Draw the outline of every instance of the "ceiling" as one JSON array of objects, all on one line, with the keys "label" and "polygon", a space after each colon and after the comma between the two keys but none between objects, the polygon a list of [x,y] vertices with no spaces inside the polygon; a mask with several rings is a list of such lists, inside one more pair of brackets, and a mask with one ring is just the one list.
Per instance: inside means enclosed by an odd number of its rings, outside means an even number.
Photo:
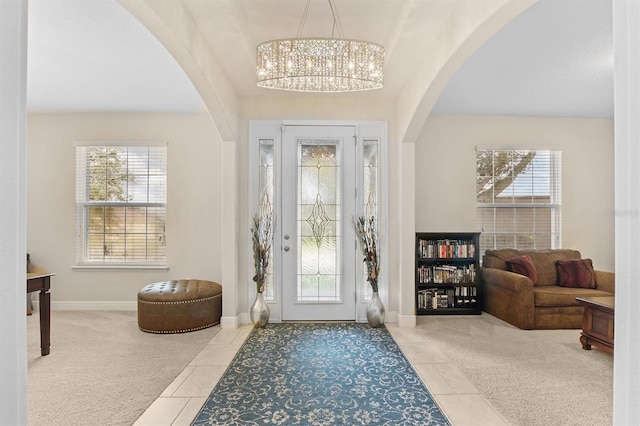
[{"label": "ceiling", "polygon": [[[434,108],[434,113],[609,117],[613,116],[612,0],[540,0],[492,38],[466,61],[448,83]],[[150,33],[115,0],[29,0],[27,105],[30,111],[153,111],[194,112],[203,109],[202,102],[190,81],[170,55]],[[345,37],[376,42],[386,47],[385,88],[359,95],[394,99],[429,45],[447,24],[447,19],[457,8],[477,0],[335,0]],[[242,96],[262,96],[271,92],[255,86],[255,46],[262,41],[296,36],[305,4],[300,0],[182,0],[238,94]],[[331,11],[326,1],[312,0],[302,36],[331,37]],[[168,0],[146,0],[151,4]]]},{"label": "ceiling", "polygon": [[443,114],[476,114],[613,118],[613,49],[612,0],[540,0],[521,15],[517,17],[472,55],[449,81],[432,112]]}]

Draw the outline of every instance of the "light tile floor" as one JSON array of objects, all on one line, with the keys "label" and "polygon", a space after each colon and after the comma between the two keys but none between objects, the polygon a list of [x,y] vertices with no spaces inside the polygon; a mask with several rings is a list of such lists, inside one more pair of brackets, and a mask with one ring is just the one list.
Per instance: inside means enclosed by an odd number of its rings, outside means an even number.
[{"label": "light tile floor", "polygon": [[[479,393],[472,384],[467,381],[456,367],[447,360],[433,342],[427,343],[425,335],[419,328],[400,328],[394,323],[387,323],[387,327],[390,332],[416,370],[442,410],[454,426],[471,425],[488,425],[492,426],[509,425],[506,421]],[[190,425],[218,381],[252,329],[252,325],[244,325],[236,329],[222,329],[142,415],[133,426],[170,426]]]}]

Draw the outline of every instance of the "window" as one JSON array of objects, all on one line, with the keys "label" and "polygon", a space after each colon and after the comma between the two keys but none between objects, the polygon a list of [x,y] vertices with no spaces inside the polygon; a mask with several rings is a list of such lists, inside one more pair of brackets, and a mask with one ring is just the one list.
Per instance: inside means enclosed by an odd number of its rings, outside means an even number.
[{"label": "window", "polygon": [[100,265],[166,265],[166,240],[165,236],[167,163],[166,158],[166,146],[77,146],[76,152],[77,260],[79,264]]},{"label": "window", "polygon": [[476,158],[477,206],[477,225],[481,235],[480,242],[481,250],[503,248],[536,249],[561,248],[561,152],[546,150],[478,150]]}]

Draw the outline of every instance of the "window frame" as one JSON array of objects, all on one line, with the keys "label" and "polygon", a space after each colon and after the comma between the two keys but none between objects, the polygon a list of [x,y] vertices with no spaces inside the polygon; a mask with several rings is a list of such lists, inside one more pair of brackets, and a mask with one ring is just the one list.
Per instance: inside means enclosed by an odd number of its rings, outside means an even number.
[{"label": "window frame", "polygon": [[[516,209],[550,209],[550,229],[548,235],[551,244],[550,247],[543,247],[535,246],[535,236],[533,249],[541,249],[546,248],[553,249],[562,248],[562,150],[555,148],[502,148],[476,147],[476,182],[478,178],[477,155],[480,151],[501,152],[528,152],[532,151],[549,153],[549,175],[544,177],[549,179],[549,202],[518,203],[514,202],[497,202],[494,194],[492,202],[478,202],[476,185],[476,210],[477,230],[485,237],[480,239],[486,242],[481,250],[506,248],[531,249],[530,247],[518,247],[517,241],[519,236],[530,234],[529,232],[518,233],[515,229],[511,232],[498,232],[495,225],[492,233],[483,232],[483,223],[481,223],[481,209],[494,209],[494,222],[497,216],[497,209],[507,208]],[[497,236],[511,236],[513,243],[507,247],[497,244]],[[487,234],[493,234],[491,246],[486,246]],[[536,195],[532,192],[524,196],[534,199]],[[534,235],[539,234],[534,231]]]},{"label": "window frame", "polygon": [[[168,270],[167,247],[166,237],[167,215],[168,169],[168,147],[166,143],[158,142],[117,141],[111,142],[97,141],[89,142],[75,142],[75,151],[76,173],[75,179],[76,189],[76,216],[75,220],[76,240],[76,263],[71,269],[76,270],[143,270],[147,269],[160,270]],[[107,207],[124,208],[126,213],[126,208],[163,208],[164,219],[162,236],[164,240],[164,259],[148,261],[107,260],[95,260],[89,259],[89,245],[88,240],[90,232],[89,221],[89,210],[96,207]],[[162,190],[160,200],[149,201],[150,185],[146,187],[147,201],[124,201],[90,200],[88,181],[89,175],[89,159],[85,152],[90,148],[100,148],[98,147],[111,148],[137,149],[152,148],[160,148],[160,158],[164,173],[161,185]],[[145,229],[144,235],[156,234]],[[146,175],[150,176],[150,168],[147,164]],[[125,215],[124,229],[127,228]],[[149,256],[146,247],[145,256]],[[85,153],[81,154],[83,148]]]}]

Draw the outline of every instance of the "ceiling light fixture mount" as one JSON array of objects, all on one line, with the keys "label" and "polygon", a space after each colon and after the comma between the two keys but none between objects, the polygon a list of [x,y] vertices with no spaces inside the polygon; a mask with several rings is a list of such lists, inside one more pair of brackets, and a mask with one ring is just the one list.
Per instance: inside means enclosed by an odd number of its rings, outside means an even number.
[{"label": "ceiling light fixture mount", "polygon": [[[331,38],[301,38],[311,0],[307,0],[305,9],[296,38],[267,41],[258,45],[256,49],[257,75],[257,86],[266,88],[304,92],[345,92],[378,89],[383,86],[384,47],[375,43],[357,40],[345,39],[334,0],[328,0],[333,15],[333,30]],[[339,38],[333,38],[337,27]]]}]

